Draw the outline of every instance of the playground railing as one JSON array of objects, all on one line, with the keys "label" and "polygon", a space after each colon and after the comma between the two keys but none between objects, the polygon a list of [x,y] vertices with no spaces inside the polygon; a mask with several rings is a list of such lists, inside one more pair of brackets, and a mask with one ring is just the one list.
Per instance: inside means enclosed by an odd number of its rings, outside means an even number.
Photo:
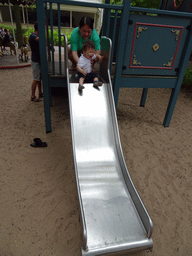
[{"label": "playground railing", "polygon": [[[117,46],[119,35],[119,29],[120,23],[121,13],[124,7],[123,5],[102,4],[98,3],[77,1],[65,0],[57,0],[57,7],[58,25],[56,29],[53,25],[53,3],[55,3],[55,0],[50,0],[48,1],[44,1],[44,6],[46,18],[46,31],[48,54],[48,60],[52,62],[49,65],[49,74],[54,75],[61,75],[65,76],[65,72],[62,57],[62,53],[63,41],[62,36],[61,13],[61,4],[62,4],[91,7],[94,8],[102,8],[104,11],[102,35],[111,38],[112,42],[111,60],[110,69],[111,70],[113,60],[116,60]],[[177,12],[161,10],[132,7],[130,5],[130,12],[136,12],[160,15],[181,16],[181,13]],[[56,61],[55,56],[54,45],[55,47],[54,38],[54,32],[57,28],[58,34],[58,42],[57,42],[59,49],[59,56]],[[182,13],[182,17],[189,17],[190,13]],[[56,62],[59,62],[57,66],[56,68]],[[49,38],[51,39],[49,42]]]},{"label": "playground railing", "polygon": [[[48,1],[44,1],[44,7],[46,19],[45,18],[46,23],[46,27],[47,49],[47,59],[49,62],[49,74],[53,76],[56,75],[65,76],[64,63],[63,64],[62,53],[63,41],[62,36],[61,13],[61,4],[73,5],[90,7],[95,8],[102,8],[105,12],[104,16],[106,17],[105,21],[104,32],[103,32],[105,36],[109,37],[111,35],[111,39],[113,43],[118,36],[117,33],[117,26],[120,24],[117,24],[117,19],[121,12],[124,6],[117,5],[93,3],[74,1],[60,0],[56,1],[58,21],[58,25],[56,28],[53,24],[53,4],[55,1],[50,0]],[[57,45],[59,49],[59,56],[56,60],[55,54],[54,47],[55,46],[54,39],[54,35],[57,29],[58,33],[58,40]],[[115,44],[112,44],[112,60],[113,56]],[[113,27],[113,32],[111,33],[111,27]],[[113,20],[110,20],[111,16],[113,16]],[[56,62],[58,62],[57,64],[56,66]]]},{"label": "playground railing", "polygon": [[[131,87],[144,88],[141,102],[141,106],[144,106],[148,88],[171,88],[172,92],[164,121],[164,126],[169,126],[171,118],[176,102],[192,47],[192,13],[173,11],[158,9],[152,9],[136,7],[131,7],[131,0],[124,0],[122,5],[115,5],[109,4],[109,0],[105,0],[105,3],[99,3],[82,1],[62,0],[36,0],[40,41],[41,63],[45,63],[41,68],[44,87],[44,94],[49,100],[50,95],[49,88],[58,85],[59,80],[56,81],[50,80],[50,76],[65,77],[64,61],[62,55],[62,38],[60,17],[61,11],[60,5],[62,4],[91,7],[96,8],[102,8],[104,12],[102,32],[102,36],[106,36],[112,39],[112,47],[110,68],[112,66],[113,56],[115,55],[116,64],[115,67],[115,75],[113,80],[115,104],[117,106],[119,91],[120,87]],[[174,30],[167,35],[172,36],[172,40],[177,43],[175,53],[169,58],[163,59],[161,55],[159,60],[156,58],[157,63],[162,62],[161,66],[149,65],[147,69],[148,55],[144,56],[146,52],[141,53],[142,61],[137,58],[139,48],[139,54],[143,48],[141,38],[148,33],[153,40],[153,30],[157,34],[157,27],[162,28],[161,32],[167,34],[166,29]],[[59,56],[57,62],[60,63],[56,65],[54,46],[53,10],[52,6],[53,3],[57,5],[58,19],[58,38]],[[51,100],[44,101],[46,111],[45,116],[47,126],[46,131],[51,130],[51,126],[49,105]],[[140,33],[139,41],[136,37],[138,32],[136,29],[142,28],[143,24],[147,27],[147,31]],[[150,56],[152,63],[154,53],[152,49],[159,42],[154,42],[150,49],[152,53]],[[46,37],[49,38],[49,29],[51,32],[51,41],[46,43]],[[155,58],[159,55],[163,48],[160,45],[160,50],[156,51]],[[167,48],[172,48],[171,43],[167,43],[165,52],[168,52]],[[66,82],[60,81],[60,86],[66,86]],[[47,23],[50,19],[50,25]],[[149,40],[145,36],[145,40]],[[167,57],[165,53],[162,54]]]}]

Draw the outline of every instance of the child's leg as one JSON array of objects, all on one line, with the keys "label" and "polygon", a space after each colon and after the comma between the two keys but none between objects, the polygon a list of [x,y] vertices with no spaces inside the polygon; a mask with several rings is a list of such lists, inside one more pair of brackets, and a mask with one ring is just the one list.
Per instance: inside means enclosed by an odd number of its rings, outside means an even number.
[{"label": "child's leg", "polygon": [[79,85],[83,85],[84,84],[84,80],[85,80],[82,76],[79,80]]},{"label": "child's leg", "polygon": [[97,87],[96,88],[99,86],[102,86],[102,82],[99,81],[98,77],[95,77],[93,81],[93,87]]},{"label": "child's leg", "polygon": [[78,90],[80,91],[85,88],[83,85],[85,79],[83,78],[85,77],[81,77],[79,80],[79,85]]},{"label": "child's leg", "polygon": [[97,88],[98,86],[102,86],[102,82],[99,81],[98,76],[95,72],[92,72],[93,82],[93,87]]}]

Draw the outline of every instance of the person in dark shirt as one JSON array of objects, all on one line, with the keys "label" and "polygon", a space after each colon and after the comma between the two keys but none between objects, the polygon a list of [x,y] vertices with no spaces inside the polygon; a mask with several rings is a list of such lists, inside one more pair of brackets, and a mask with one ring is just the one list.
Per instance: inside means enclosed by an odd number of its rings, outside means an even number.
[{"label": "person in dark shirt", "polygon": [[10,37],[9,33],[7,29],[4,29],[3,43],[4,51],[6,46],[10,41]]},{"label": "person in dark shirt", "polygon": [[[38,30],[38,26],[37,21],[34,25],[34,27],[35,31],[31,34],[29,38],[29,42],[31,49],[31,63],[33,74],[33,80],[31,88],[31,101],[39,102],[43,95],[41,87],[41,77],[40,58],[39,41]],[[39,98],[37,99],[35,95],[36,88],[38,85],[39,93]]]}]

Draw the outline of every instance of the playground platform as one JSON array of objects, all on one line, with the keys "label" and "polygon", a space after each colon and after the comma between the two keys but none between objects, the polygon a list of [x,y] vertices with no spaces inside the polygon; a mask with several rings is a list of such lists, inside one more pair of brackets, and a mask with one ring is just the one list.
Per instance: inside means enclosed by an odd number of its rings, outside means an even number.
[{"label": "playground platform", "polygon": [[[29,52],[29,58],[28,62],[25,62],[17,61],[17,59],[15,55],[10,55],[8,51],[8,54],[3,55],[5,56],[0,57],[0,69],[20,68],[31,66],[31,52]],[[56,46],[54,47],[55,51],[54,58],[55,56],[55,63],[56,73],[59,73],[59,47]],[[111,75],[113,79],[115,72],[115,63],[113,62]],[[191,69],[192,69],[192,56],[191,56],[188,63],[187,67]],[[64,60],[64,52],[62,49],[61,54],[62,60]],[[51,68],[51,62],[49,66],[49,72]],[[70,60],[69,62],[69,68],[71,65]],[[20,50],[18,50],[19,52],[20,55]]]}]

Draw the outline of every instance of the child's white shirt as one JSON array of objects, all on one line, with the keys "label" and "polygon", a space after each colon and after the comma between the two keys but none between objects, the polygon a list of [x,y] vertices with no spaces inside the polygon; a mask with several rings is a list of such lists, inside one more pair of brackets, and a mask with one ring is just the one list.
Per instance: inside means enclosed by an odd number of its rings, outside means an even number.
[{"label": "child's white shirt", "polygon": [[90,59],[89,59],[85,57],[84,56],[82,53],[78,61],[77,65],[79,65],[83,70],[87,70],[89,74],[92,70],[91,64],[91,60],[94,60],[96,57],[95,53],[94,56]]}]

